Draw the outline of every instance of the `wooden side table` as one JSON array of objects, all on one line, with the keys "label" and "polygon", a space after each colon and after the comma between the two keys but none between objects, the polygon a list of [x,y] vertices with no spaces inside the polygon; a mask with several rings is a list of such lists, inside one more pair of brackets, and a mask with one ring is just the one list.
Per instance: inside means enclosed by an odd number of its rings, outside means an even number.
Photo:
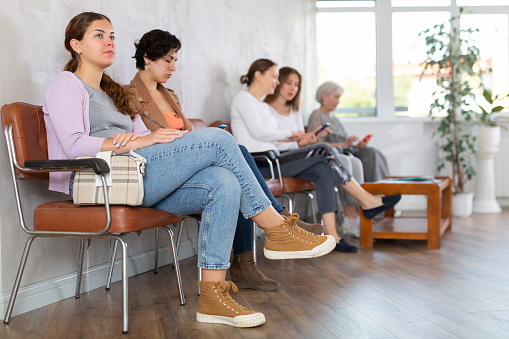
[{"label": "wooden side table", "polygon": [[399,193],[403,195],[409,194],[416,195],[427,195],[427,217],[408,217],[394,218],[394,208],[385,212],[385,218],[377,222],[373,225],[372,219],[367,219],[361,212],[360,221],[361,247],[373,247],[373,239],[402,239],[427,240],[428,249],[440,249],[440,237],[447,230],[452,230],[452,195],[451,178],[444,176],[437,176],[434,181],[399,181],[390,179],[403,178],[409,177],[390,177],[380,181],[371,183],[365,183],[361,186],[367,191],[376,195],[390,195]]}]

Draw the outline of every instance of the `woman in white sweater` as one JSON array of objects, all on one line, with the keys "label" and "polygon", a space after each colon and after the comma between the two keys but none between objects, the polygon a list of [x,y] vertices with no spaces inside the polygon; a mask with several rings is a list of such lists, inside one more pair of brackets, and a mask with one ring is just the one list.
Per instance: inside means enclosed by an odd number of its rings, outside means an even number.
[{"label": "woman in white sweater", "polygon": [[[280,83],[275,90],[274,94],[268,95],[264,101],[270,105],[271,113],[277,121],[279,129],[284,130],[289,130],[304,131],[302,115],[299,109],[300,103],[300,96],[302,85],[302,76],[298,71],[290,67],[284,67],[279,70],[279,79]],[[343,231],[348,232],[356,237],[360,237],[360,226],[358,210],[358,203],[355,198],[348,193],[344,188],[338,187],[341,201],[345,212],[345,217],[343,220]],[[363,166],[361,160],[352,156],[340,153],[334,148],[333,153],[338,159],[353,176],[360,185],[364,182]],[[296,142],[285,142],[287,143],[275,142],[276,145],[280,151],[297,149],[303,145]],[[315,143],[314,133],[310,133],[310,138],[305,139],[310,143]],[[328,127],[324,132],[319,133],[319,137],[332,132]],[[312,127],[314,130],[319,129],[321,125]]]},{"label": "woman in white sweater", "polygon": [[[300,148],[282,153],[279,161],[281,166],[282,176],[295,177],[315,182],[317,189],[317,197],[319,209],[324,221],[325,233],[335,236],[337,243],[335,250],[346,252],[356,252],[357,248],[349,244],[337,234],[335,222],[335,213],[337,209],[334,187],[336,185],[344,187],[347,191],[359,201],[366,217],[371,218],[377,214],[394,206],[400,200],[400,195],[381,197],[374,196],[364,190],[337,159],[331,146],[323,144],[311,145],[316,139],[313,132],[307,134],[302,131],[295,131],[279,129],[276,120],[270,111],[270,106],[262,101],[262,97],[273,94],[279,82],[277,64],[267,59],[259,59],[252,64],[247,74],[241,77],[241,83],[248,85],[248,90],[238,93],[232,102],[231,113],[231,120],[232,132],[237,142],[247,147],[250,152],[263,151],[277,149],[276,142],[297,142]],[[263,174],[264,168],[260,168]]]}]

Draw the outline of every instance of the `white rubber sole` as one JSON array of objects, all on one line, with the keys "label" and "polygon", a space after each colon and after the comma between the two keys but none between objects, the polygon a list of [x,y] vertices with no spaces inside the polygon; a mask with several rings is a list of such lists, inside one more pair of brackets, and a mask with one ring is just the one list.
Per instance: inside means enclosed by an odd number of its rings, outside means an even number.
[{"label": "white rubber sole", "polygon": [[310,250],[300,251],[276,251],[268,250],[264,248],[264,254],[266,258],[275,260],[284,259],[298,259],[313,258],[322,256],[330,252],[335,248],[336,244],[335,238],[331,235],[326,235],[327,239],[324,243]]},{"label": "white rubber sole", "polygon": [[261,313],[257,312],[253,314],[243,315],[232,317],[202,314],[198,312],[196,314],[196,320],[199,322],[208,323],[223,324],[235,327],[255,327],[264,324],[266,321],[264,315]]}]

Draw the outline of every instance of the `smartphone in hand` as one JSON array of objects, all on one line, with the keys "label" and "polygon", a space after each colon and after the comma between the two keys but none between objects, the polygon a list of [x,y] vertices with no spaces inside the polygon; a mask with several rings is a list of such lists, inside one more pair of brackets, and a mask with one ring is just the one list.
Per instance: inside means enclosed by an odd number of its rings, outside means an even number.
[{"label": "smartphone in hand", "polygon": [[361,141],[361,142],[365,142],[366,143],[370,140],[373,135],[371,134],[367,134]]},{"label": "smartphone in hand", "polygon": [[326,123],[319,128],[314,134],[316,136],[331,124],[327,122],[328,123]]}]

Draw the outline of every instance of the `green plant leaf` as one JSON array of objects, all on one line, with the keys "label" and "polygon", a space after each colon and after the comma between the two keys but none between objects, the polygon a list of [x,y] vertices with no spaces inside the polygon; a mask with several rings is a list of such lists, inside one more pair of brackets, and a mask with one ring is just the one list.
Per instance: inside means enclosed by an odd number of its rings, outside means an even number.
[{"label": "green plant leaf", "polygon": [[499,112],[503,110],[504,108],[504,106],[497,106],[492,108],[492,113],[497,112]]}]

